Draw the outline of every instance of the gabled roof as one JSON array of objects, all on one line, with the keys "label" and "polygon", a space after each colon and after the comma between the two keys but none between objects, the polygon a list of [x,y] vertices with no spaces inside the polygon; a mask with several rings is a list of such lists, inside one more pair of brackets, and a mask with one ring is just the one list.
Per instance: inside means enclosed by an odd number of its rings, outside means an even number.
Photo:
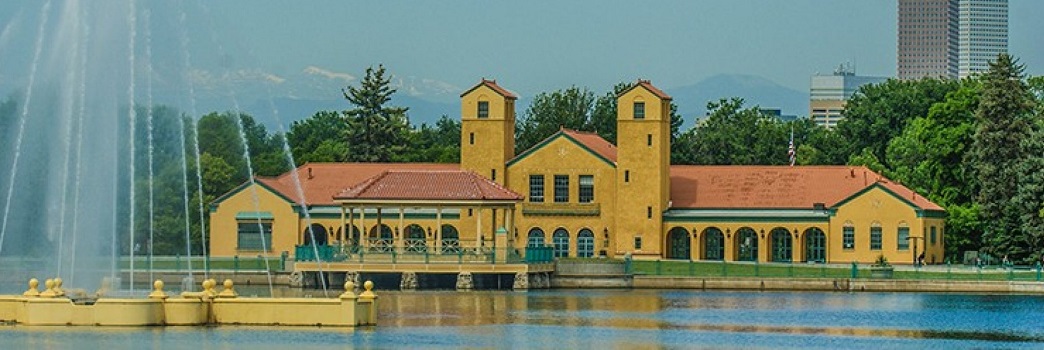
[{"label": "gabled roof", "polygon": [[673,98],[661,90],[652,85],[649,80],[644,80],[640,79],[629,88],[623,91],[617,95],[617,97],[621,96],[625,94],[638,87],[642,87],[655,95],[660,98],[664,100],[670,100]]},{"label": "gabled roof", "polygon": [[393,170],[442,171],[459,170],[459,164],[421,163],[307,163],[294,170],[272,178],[257,178],[257,182],[295,203],[301,202],[293,177],[295,173],[301,184],[301,189],[304,194],[304,202],[309,205],[336,205],[332,198],[346,189],[386,171]]},{"label": "gabled roof", "polygon": [[559,131],[519,154],[506,163],[509,166],[521,160],[555,140],[561,137],[565,137],[572,142],[601,159],[614,168],[617,160],[617,150],[616,146],[595,133],[585,132],[562,128]]},{"label": "gabled roof", "polygon": [[515,94],[497,85],[495,80],[487,80],[483,78],[480,82],[471,88],[463,92],[460,96],[462,97],[481,86],[485,86],[488,87],[507,99],[515,100],[517,97]]},{"label": "gabled roof", "polygon": [[670,167],[672,208],[735,209],[793,208],[812,208],[819,202],[828,208],[836,206],[874,187],[880,187],[918,209],[943,212],[943,208],[902,185],[891,181],[865,167],[839,166],[689,166],[675,165]]},{"label": "gabled roof", "polygon": [[469,171],[455,170],[388,170],[348,188],[335,196],[335,200],[399,200],[464,201],[488,200],[499,201],[516,201],[521,200],[522,196],[496,183]]}]

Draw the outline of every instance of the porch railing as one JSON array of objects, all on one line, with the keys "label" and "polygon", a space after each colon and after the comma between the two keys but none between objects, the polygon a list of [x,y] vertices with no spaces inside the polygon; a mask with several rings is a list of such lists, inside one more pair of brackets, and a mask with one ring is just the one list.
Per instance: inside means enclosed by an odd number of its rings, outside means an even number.
[{"label": "porch railing", "polygon": [[474,247],[460,246],[459,243],[447,245],[438,248],[424,245],[416,241],[413,245],[407,243],[404,247],[396,247],[389,245],[373,246],[369,247],[349,246],[344,247],[328,245],[314,247],[310,245],[295,246],[295,261],[316,261],[316,251],[320,260],[326,262],[377,263],[474,264],[521,263],[548,263],[554,260],[553,247],[526,247],[522,248],[506,247]]}]

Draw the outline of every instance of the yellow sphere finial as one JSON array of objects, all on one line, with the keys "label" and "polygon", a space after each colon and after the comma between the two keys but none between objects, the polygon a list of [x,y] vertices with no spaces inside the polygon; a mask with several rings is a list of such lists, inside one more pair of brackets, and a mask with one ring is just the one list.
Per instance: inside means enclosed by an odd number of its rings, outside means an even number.
[{"label": "yellow sphere finial", "polygon": [[233,286],[233,281],[230,279],[226,279],[223,283],[224,289],[216,296],[226,298],[233,298],[239,295],[234,291]]},{"label": "yellow sphere finial", "polygon": [[40,293],[38,290],[39,285],[39,281],[35,278],[33,278],[29,280],[28,284],[29,288],[23,293],[23,296],[32,297],[36,297],[40,295]]},{"label": "yellow sphere finial", "polygon": [[344,286],[345,292],[338,296],[342,299],[354,299],[357,297],[356,296],[354,292],[355,284],[350,280],[345,282]]},{"label": "yellow sphere finial", "polygon": [[149,298],[159,299],[163,299],[168,297],[166,293],[163,290],[165,283],[161,280],[156,280],[153,284],[154,290],[149,294]]},{"label": "yellow sphere finial", "polygon": [[374,285],[372,281],[367,281],[363,284],[365,291],[360,294],[359,297],[364,298],[372,299],[376,298],[376,296],[373,292],[372,290],[374,286]]}]

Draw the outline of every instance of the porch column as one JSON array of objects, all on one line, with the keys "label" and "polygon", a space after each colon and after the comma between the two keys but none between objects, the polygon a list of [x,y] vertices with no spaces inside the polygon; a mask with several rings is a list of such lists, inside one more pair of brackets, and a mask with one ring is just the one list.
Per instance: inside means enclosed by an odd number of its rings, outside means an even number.
[{"label": "porch column", "polygon": [[404,209],[401,205],[398,209],[399,211],[399,218],[397,230],[397,234],[395,237],[395,245],[396,251],[400,251],[404,246],[405,233],[403,229],[404,219]]},{"label": "porch column", "polygon": [[505,210],[505,218],[506,228],[508,232],[508,241],[513,243],[508,245],[514,248],[514,233],[515,235],[514,226],[514,207]]},{"label": "porch column", "polygon": [[382,209],[379,205],[376,209],[376,239],[381,240],[382,240],[383,243],[383,236],[382,238],[383,230]]},{"label": "porch column", "polygon": [[482,247],[482,218],[481,207],[476,207],[475,210],[476,211],[475,216],[477,221],[476,226],[476,248]]},{"label": "porch column", "polygon": [[[345,240],[350,242],[350,236],[352,233],[354,226],[355,228],[354,219],[354,207],[349,207],[348,216],[348,222],[350,226],[346,229],[347,233],[346,232]],[[361,242],[356,242],[357,246]]]},{"label": "porch column", "polygon": [[441,252],[442,230],[442,222],[441,218],[442,206],[438,206],[436,209],[436,221],[435,240],[434,245],[437,252]]},{"label": "porch column", "polygon": [[365,223],[366,216],[365,215],[365,207],[360,207],[360,224],[361,228],[360,233],[360,244],[363,248],[367,248],[370,246],[368,237],[369,233]]},{"label": "porch column", "polygon": [[342,251],[345,245],[344,243],[346,239],[350,234],[350,228],[346,226],[346,209],[344,204],[342,203],[340,207],[340,230],[342,231],[342,235],[339,240],[339,245]]}]

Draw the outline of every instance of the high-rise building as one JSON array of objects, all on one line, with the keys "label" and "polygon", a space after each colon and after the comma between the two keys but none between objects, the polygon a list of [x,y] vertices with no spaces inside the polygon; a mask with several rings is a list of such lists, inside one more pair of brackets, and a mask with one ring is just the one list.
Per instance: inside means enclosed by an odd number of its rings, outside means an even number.
[{"label": "high-rise building", "polygon": [[816,75],[811,77],[810,102],[810,118],[818,125],[831,129],[843,118],[843,113],[846,103],[862,85],[882,82],[888,79],[883,77],[857,76],[853,68],[845,65],[840,65],[832,75]]},{"label": "high-rise building", "polygon": [[939,77],[954,78],[958,77],[958,48],[959,20],[958,0],[898,0],[898,78],[903,79],[916,79],[924,77]]},{"label": "high-rise building", "polygon": [[998,54],[1007,52],[1008,38],[1008,0],[959,0],[959,77],[963,78],[988,69],[988,63],[996,59]]}]

